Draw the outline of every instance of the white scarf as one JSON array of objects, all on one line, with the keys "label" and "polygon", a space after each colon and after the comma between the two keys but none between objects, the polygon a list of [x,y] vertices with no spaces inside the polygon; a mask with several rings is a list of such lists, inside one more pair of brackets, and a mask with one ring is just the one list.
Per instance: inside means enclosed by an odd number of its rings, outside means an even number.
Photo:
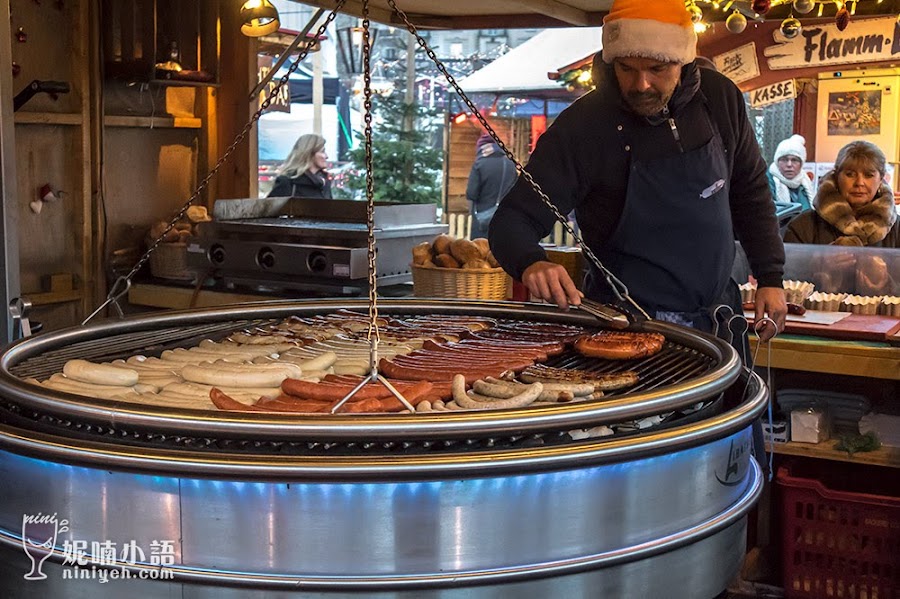
[{"label": "white scarf", "polygon": [[793,201],[790,196],[790,189],[796,189],[802,186],[806,194],[809,204],[815,196],[811,180],[804,172],[800,172],[792,179],[787,179],[779,170],[777,164],[773,162],[769,167],[768,171],[773,177],[775,183],[776,195],[775,201],[786,203],[792,203]]}]

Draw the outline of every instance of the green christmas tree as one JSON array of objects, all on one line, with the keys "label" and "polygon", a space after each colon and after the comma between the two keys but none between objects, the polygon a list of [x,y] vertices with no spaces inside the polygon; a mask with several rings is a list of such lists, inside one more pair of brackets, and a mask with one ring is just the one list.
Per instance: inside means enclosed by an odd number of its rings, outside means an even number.
[{"label": "green christmas tree", "polygon": [[[406,104],[400,94],[392,94],[386,97],[374,96],[372,102],[372,156],[375,201],[399,203],[441,203],[441,150],[434,147],[432,140],[438,129],[439,120],[436,112],[424,108],[417,104]],[[347,176],[346,188],[353,191],[356,197],[365,198],[366,179],[365,166],[365,135],[361,132],[357,134],[359,145],[348,153],[352,166]]]}]

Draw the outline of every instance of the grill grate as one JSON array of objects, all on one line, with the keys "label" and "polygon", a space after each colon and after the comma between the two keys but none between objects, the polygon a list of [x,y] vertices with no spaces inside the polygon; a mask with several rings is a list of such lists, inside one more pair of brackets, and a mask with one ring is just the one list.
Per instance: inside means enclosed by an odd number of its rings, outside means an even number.
[{"label": "grill grate", "polygon": [[61,372],[66,362],[76,358],[99,362],[125,359],[136,354],[140,354],[158,357],[164,350],[195,345],[202,339],[223,337],[235,330],[251,326],[262,326],[280,321],[275,319],[269,320],[254,320],[232,321],[189,326],[163,328],[150,331],[124,333],[88,341],[79,342],[29,358],[9,368],[10,373],[21,378],[36,378],[42,380],[57,372]]},{"label": "grill grate", "polygon": [[[453,430],[442,428],[439,435],[399,434],[369,431],[361,438],[372,437],[367,441],[347,438],[342,426],[295,434],[290,428],[260,435],[255,430],[234,430],[228,421],[219,426],[216,420],[203,419],[200,428],[161,421],[154,426],[118,417],[115,424],[34,407],[0,397],[0,422],[23,428],[35,427],[60,436],[124,445],[234,454],[313,455],[395,454],[491,450],[572,442],[571,438],[556,420],[543,422],[537,417],[531,427],[502,430],[493,427],[477,432],[464,424]],[[42,379],[61,371],[67,360],[77,358],[100,362],[137,355],[159,356],[163,350],[196,345],[204,338],[220,339],[237,330],[277,324],[285,318],[267,315],[254,318],[235,318],[206,323],[138,330],[70,343],[32,356],[8,368],[11,374],[24,378],[33,377]],[[718,363],[715,357],[670,338],[659,354],[638,360],[615,361],[583,356],[571,349],[544,362],[549,366],[603,374],[634,370],[640,375],[638,384],[630,388],[606,393],[607,397],[636,395],[685,382],[716,370]],[[666,417],[661,426],[671,426],[694,417],[696,412],[676,410]],[[498,326],[512,327],[534,321],[531,316],[515,319],[498,315],[492,317]],[[701,412],[720,409],[715,398],[708,398],[693,407],[706,406]],[[423,313],[389,313],[390,318],[414,320]],[[590,333],[601,329],[592,324],[578,323]],[[615,436],[632,434],[623,427]]]},{"label": "grill grate", "polygon": [[606,397],[651,390],[661,387],[671,385],[706,374],[715,366],[714,360],[708,356],[697,351],[672,342],[667,342],[662,351],[652,356],[638,360],[624,361],[615,361],[586,357],[571,350],[546,362],[548,366],[571,369],[600,374],[611,374],[630,370],[639,373],[639,382],[635,386],[621,390],[605,392]]}]

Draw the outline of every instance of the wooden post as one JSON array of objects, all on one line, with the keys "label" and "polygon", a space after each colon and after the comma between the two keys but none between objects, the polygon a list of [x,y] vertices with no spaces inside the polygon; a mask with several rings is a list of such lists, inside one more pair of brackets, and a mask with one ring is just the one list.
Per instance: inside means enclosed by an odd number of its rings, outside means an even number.
[{"label": "wooden post", "polygon": [[323,63],[322,52],[320,51],[314,52],[312,56],[313,66],[312,93],[313,98],[313,132],[321,137],[323,128],[322,115],[324,99]]},{"label": "wooden post", "polygon": [[[231,83],[217,89],[217,110],[215,126],[217,130],[215,156],[222,155],[256,110],[256,103],[248,101],[248,93],[256,80],[257,63],[256,58],[258,41],[240,34],[239,2],[221,2],[221,54],[220,73],[231,73]],[[258,161],[256,135],[252,129],[243,142],[238,145],[227,163],[219,170],[216,197],[211,197],[210,201],[221,198],[244,198],[256,196],[258,185]]]},{"label": "wooden post", "polygon": [[[0,319],[0,339],[5,342],[12,341],[13,325],[7,309],[10,300],[19,296],[20,292],[19,273],[19,255],[17,227],[17,215],[18,207],[15,201],[17,184],[15,162],[15,145],[13,111],[11,42],[10,19],[3,18],[0,24],[0,196],[2,200],[0,207],[0,269],[2,280],[0,287],[0,308],[5,313]],[[9,15],[9,0],[0,0],[0,14]]]}]

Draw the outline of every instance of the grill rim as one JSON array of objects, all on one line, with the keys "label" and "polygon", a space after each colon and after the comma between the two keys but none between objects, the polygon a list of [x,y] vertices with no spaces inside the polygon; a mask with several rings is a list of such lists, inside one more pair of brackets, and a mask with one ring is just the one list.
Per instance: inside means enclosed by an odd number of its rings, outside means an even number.
[{"label": "grill rim", "polygon": [[690,449],[725,438],[749,427],[764,411],[768,403],[768,390],[758,373],[745,370],[739,379],[746,384],[751,397],[745,397],[738,405],[701,421],[619,438],[593,438],[560,445],[526,448],[470,450],[435,454],[421,453],[406,455],[267,456],[228,453],[214,454],[172,449],[107,444],[94,441],[76,440],[52,434],[24,431],[0,422],[0,445],[3,449],[51,461],[104,468],[116,467],[134,471],[216,477],[224,476],[242,480],[303,480],[349,482],[389,477],[394,480],[475,477],[566,469],[625,462]]},{"label": "grill rim", "polygon": [[[629,329],[664,333],[669,339],[714,359],[711,369],[699,377],[646,392],[619,396],[599,404],[574,404],[552,407],[483,412],[442,413],[434,416],[418,415],[412,427],[408,415],[369,415],[300,417],[296,415],[261,415],[166,408],[155,409],[127,402],[95,399],[87,405],[84,397],[46,389],[39,390],[10,373],[10,368],[25,360],[75,343],[97,340],[139,329],[143,331],[178,326],[200,325],[224,321],[248,321],[297,315],[312,316],[342,309],[357,310],[368,307],[366,300],[331,300],[271,301],[215,308],[168,312],[99,322],[86,327],[75,327],[18,341],[6,349],[0,358],[0,389],[11,401],[38,411],[113,427],[119,424],[176,433],[246,435],[267,438],[314,440],[349,439],[440,439],[450,437],[487,436],[516,430],[525,433],[580,428],[674,411],[719,394],[732,385],[739,376],[742,368],[735,350],[722,340],[684,327],[655,321],[638,323]],[[417,299],[379,300],[381,314],[460,314],[598,326],[603,324],[585,313],[562,313],[556,308],[541,304],[471,300],[427,300]]]}]

